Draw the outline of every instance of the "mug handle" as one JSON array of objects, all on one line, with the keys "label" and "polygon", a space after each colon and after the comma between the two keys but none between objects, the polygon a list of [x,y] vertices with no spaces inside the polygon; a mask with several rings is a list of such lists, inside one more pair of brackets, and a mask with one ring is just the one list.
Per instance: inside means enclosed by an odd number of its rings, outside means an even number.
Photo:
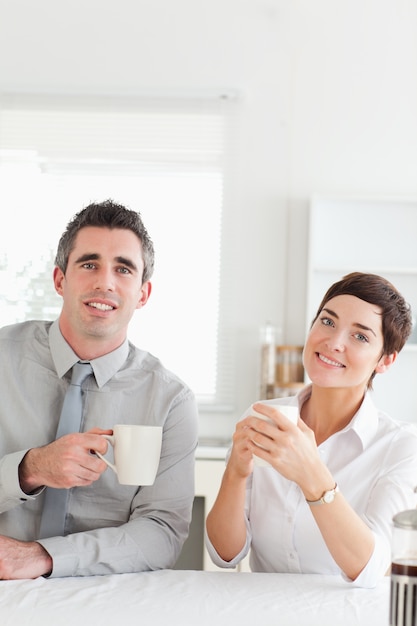
[{"label": "mug handle", "polygon": [[[102,460],[117,474],[117,470],[115,464],[112,463],[107,459],[100,453],[98,451],[94,451],[95,454]],[[110,444],[114,447],[115,443],[115,440],[114,435],[100,435],[102,436],[107,440],[108,440]]]}]

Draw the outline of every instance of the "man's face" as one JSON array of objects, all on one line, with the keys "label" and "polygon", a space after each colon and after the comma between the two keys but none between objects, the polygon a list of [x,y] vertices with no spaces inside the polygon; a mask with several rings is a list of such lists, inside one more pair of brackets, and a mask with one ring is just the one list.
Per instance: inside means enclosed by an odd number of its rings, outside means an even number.
[{"label": "man's face", "polygon": [[66,339],[81,358],[94,358],[94,356],[81,356],[79,347],[85,342],[94,349],[95,356],[109,352],[122,344],[126,337],[128,324],[135,310],[145,304],[150,294],[151,286],[149,282],[142,285],[142,278],[144,266],[141,242],[132,231],[125,229],[89,226],[80,230],[76,238],[74,247],[69,256],[67,268],[65,276],[59,268],[55,268],[54,277],[55,288],[63,298],[63,306],[60,318],[61,331]]}]

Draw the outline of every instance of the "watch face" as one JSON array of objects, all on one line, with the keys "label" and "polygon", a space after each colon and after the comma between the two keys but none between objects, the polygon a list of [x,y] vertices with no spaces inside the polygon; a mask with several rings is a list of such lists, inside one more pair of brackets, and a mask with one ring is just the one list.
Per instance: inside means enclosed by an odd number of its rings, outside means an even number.
[{"label": "watch face", "polygon": [[323,499],[326,503],[330,503],[333,502],[335,495],[334,491],[332,490],[333,491],[329,491],[324,494]]}]

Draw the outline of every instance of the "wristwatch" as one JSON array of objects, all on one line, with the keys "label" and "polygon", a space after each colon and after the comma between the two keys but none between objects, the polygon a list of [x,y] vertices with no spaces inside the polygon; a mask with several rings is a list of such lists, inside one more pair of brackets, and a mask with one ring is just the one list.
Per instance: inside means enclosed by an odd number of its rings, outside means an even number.
[{"label": "wristwatch", "polygon": [[324,492],[321,497],[317,500],[312,501],[306,499],[306,502],[310,505],[314,505],[329,504],[333,502],[335,498],[335,494],[339,492],[339,488],[337,484],[338,483],[336,483],[333,489]]}]

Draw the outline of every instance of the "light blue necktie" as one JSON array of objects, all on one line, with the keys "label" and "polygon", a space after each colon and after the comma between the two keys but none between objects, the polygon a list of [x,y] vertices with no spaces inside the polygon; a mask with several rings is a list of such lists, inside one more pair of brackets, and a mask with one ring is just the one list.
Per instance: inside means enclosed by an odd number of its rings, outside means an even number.
[{"label": "light blue necktie", "polygon": [[[92,372],[92,366],[88,363],[81,363],[79,362],[73,365],[71,382],[67,390],[65,397],[57,430],[56,439],[66,434],[79,432],[83,407],[81,386],[83,382]],[[69,489],[60,489],[46,488],[45,498],[40,527],[40,538],[64,535],[64,528],[66,513],[67,501]]]}]

